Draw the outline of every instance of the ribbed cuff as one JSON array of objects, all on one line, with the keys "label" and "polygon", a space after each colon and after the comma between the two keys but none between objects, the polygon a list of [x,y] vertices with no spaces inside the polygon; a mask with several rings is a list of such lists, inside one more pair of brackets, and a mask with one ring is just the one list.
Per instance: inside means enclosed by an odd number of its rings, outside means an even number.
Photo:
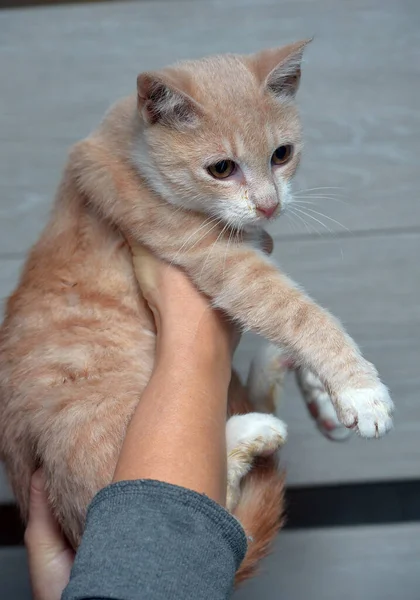
[{"label": "ribbed cuff", "polygon": [[139,480],[114,483],[100,491],[93,500],[88,511],[85,532],[72,571],[70,580],[61,600],[134,600],[146,598],[150,600],[225,600],[231,597],[235,573],[245,555],[247,547],[246,536],[239,522],[223,508],[205,495],[171,484],[150,480]]},{"label": "ribbed cuff", "polygon": [[207,496],[180,486],[160,481],[149,480],[134,480],[117,482],[109,485],[98,492],[89,506],[87,517],[88,522],[91,513],[95,511],[97,506],[104,501],[113,510],[117,512],[123,511],[127,504],[131,505],[138,500],[142,502],[147,498],[157,503],[160,508],[167,502],[183,505],[191,515],[199,513],[209,519],[209,527],[219,533],[230,546],[235,557],[236,568],[239,567],[245,555],[247,547],[247,540],[246,535],[239,521],[225,509]]}]

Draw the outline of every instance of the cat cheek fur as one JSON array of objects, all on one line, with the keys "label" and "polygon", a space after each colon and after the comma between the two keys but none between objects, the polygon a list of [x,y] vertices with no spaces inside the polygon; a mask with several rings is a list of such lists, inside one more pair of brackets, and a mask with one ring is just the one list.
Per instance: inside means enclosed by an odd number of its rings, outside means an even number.
[{"label": "cat cheek fur", "polygon": [[282,209],[286,209],[288,205],[289,205],[293,202],[292,187],[291,182],[284,179],[280,179],[278,184],[280,188],[281,199]]},{"label": "cat cheek fur", "polygon": [[[237,224],[244,221],[244,217],[250,215],[251,207],[245,188],[238,182],[221,183],[211,179],[202,165],[206,163],[205,158],[201,161],[196,159],[196,166],[192,167],[192,161],[186,164],[172,150],[171,145],[165,144],[162,138],[158,145],[155,140],[150,144],[143,137],[136,141],[132,156],[132,160],[136,166],[147,179],[151,187],[166,199],[168,203],[190,210],[194,210],[223,221]],[[161,148],[168,148],[168,153],[162,152]]]}]

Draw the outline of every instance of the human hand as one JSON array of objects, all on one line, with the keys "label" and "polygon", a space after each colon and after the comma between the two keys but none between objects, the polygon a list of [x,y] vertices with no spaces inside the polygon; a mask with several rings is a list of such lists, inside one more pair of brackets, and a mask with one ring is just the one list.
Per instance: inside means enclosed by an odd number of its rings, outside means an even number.
[{"label": "human hand", "polygon": [[[135,273],[143,295],[153,313],[158,331],[163,325],[162,318],[173,319],[177,322],[186,318],[191,319],[205,312],[209,312],[210,304],[209,299],[199,292],[188,277],[182,270],[163,261],[154,256],[146,247],[129,240]],[[267,232],[261,230],[259,244],[266,254],[270,255],[273,250],[273,240]],[[211,311],[221,318],[220,311]],[[233,339],[239,343],[238,336],[233,335]],[[222,319],[225,324],[226,319]]]},{"label": "human hand", "polygon": [[61,531],[50,510],[45,489],[45,481],[42,471],[38,470],[33,476],[31,482],[29,512],[29,518],[24,539],[28,555],[30,576],[34,600],[60,600],[62,593],[68,582],[72,565],[74,560],[74,553],[67,543]]},{"label": "human hand", "polygon": [[239,342],[240,335],[236,327],[219,311],[212,309],[209,299],[199,292],[185,273],[180,269],[156,258],[149,250],[142,246],[131,243],[134,269],[143,295],[153,314],[158,334],[158,343],[163,340],[164,346],[168,344],[182,351],[182,347],[192,343],[204,351],[214,351],[221,357],[225,356],[224,349],[229,358]]}]

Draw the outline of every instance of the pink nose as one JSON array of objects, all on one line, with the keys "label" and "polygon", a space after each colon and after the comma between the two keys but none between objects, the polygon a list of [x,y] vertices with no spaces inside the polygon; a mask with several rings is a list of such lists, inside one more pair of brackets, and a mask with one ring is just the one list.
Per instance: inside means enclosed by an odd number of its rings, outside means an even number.
[{"label": "pink nose", "polygon": [[267,219],[273,216],[273,215],[276,211],[279,205],[278,202],[277,204],[268,206],[257,206],[257,211],[265,216]]}]

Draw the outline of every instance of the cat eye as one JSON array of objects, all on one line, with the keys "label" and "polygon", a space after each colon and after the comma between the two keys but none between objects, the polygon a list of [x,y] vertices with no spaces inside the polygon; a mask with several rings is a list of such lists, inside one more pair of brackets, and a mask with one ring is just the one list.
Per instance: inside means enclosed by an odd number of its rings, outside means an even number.
[{"label": "cat eye", "polygon": [[208,172],[215,178],[220,179],[224,179],[232,175],[236,168],[236,163],[231,160],[223,160],[211,165],[207,168]]},{"label": "cat eye", "polygon": [[283,165],[287,163],[291,159],[293,152],[293,147],[290,143],[286,145],[283,145],[278,147],[274,152],[271,160],[272,164],[277,165]]}]

